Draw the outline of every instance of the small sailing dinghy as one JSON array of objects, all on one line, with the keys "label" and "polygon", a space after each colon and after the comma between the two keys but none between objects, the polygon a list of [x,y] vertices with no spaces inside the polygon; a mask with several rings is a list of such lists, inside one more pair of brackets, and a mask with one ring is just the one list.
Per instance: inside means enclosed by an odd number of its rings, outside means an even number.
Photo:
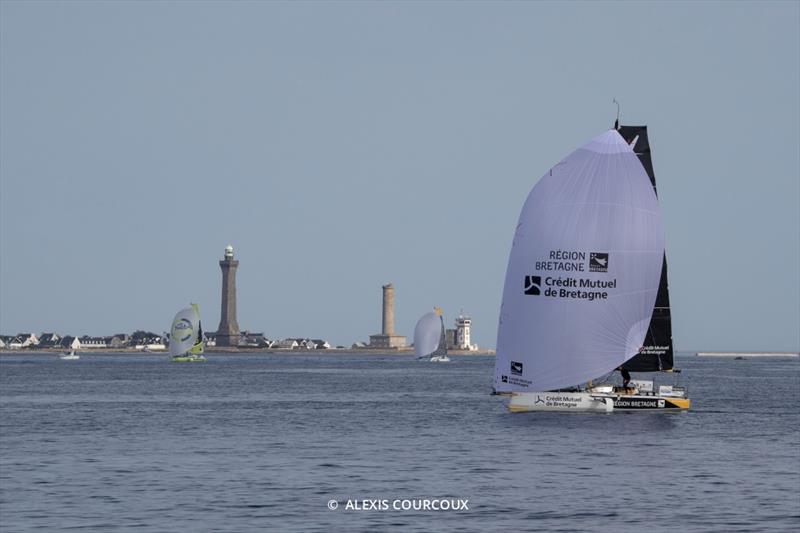
[{"label": "small sailing dinghy", "polygon": [[74,351],[76,350],[70,350],[69,352],[60,354],[58,359],[65,360],[79,360],[80,356]]},{"label": "small sailing dinghy", "polygon": [[179,311],[173,320],[170,334],[169,351],[172,362],[201,362],[206,360],[203,354],[204,352],[203,336],[199,313],[199,308],[197,304],[190,304],[190,306]]},{"label": "small sailing dinghy", "polygon": [[627,379],[629,372],[669,372],[674,367],[663,229],[656,193],[646,126],[617,126],[590,141],[549,170],[530,192],[520,215],[510,253],[499,320],[494,383],[495,394],[510,394],[510,412],[541,411],[687,410],[690,405],[685,388],[661,384],[656,391],[654,380],[633,380],[625,387],[593,382],[619,369]]},{"label": "small sailing dinghy", "polygon": [[434,312],[430,312],[422,316],[418,321],[415,327],[414,336],[414,346],[417,359],[429,358],[429,362],[449,362],[450,358],[447,355],[447,349],[441,308],[435,307]]}]

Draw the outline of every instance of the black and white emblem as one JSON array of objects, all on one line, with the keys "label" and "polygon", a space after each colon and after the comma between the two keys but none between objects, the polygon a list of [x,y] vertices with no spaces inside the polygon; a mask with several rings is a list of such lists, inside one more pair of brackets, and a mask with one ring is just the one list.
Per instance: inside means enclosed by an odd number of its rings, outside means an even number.
[{"label": "black and white emblem", "polygon": [[590,252],[590,256],[589,267],[590,272],[608,272],[609,253]]},{"label": "black and white emblem", "polygon": [[524,294],[529,295],[540,295],[541,276],[526,275],[524,285]]},{"label": "black and white emblem", "polygon": [[510,361],[510,370],[512,374],[521,375],[522,375],[523,371],[523,363],[514,361]]}]

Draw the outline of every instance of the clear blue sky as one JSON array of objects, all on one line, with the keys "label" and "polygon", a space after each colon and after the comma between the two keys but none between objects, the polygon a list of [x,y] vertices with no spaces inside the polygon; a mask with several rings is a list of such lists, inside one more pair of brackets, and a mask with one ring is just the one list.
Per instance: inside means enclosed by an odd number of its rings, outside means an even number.
[{"label": "clear blue sky", "polygon": [[475,342],[494,347],[503,279],[515,223],[526,194],[546,170],[582,143],[612,126],[616,109],[611,99],[621,100],[623,124],[648,123],[666,228],[675,340],[678,349],[798,350],[800,339],[800,9],[797,2],[602,3],[254,2],[4,2],[0,9],[0,333],[56,331],[66,334],[108,334],[136,329],[166,330],[175,311],[192,300],[198,302],[209,330],[219,321],[220,273],[217,262],[230,242],[239,258],[239,325],[272,337],[313,336],[348,344],[380,330],[381,283],[396,285],[396,330],[411,336],[415,320],[434,305],[443,307],[449,322],[461,307],[473,317]]}]

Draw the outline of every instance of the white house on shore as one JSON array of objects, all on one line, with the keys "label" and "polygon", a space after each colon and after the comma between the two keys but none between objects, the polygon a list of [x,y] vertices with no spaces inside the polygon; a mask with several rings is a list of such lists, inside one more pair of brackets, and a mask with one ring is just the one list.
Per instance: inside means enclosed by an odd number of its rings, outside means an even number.
[{"label": "white house on shore", "polygon": [[66,336],[61,339],[60,344],[61,347],[66,349],[73,350],[77,350],[82,348],[81,342],[77,337],[71,336]]},{"label": "white house on shore", "polygon": [[142,339],[139,344],[134,345],[134,349],[142,351],[162,351],[167,349],[167,346],[161,338],[162,337],[156,337],[154,338]]},{"label": "white house on shore", "polygon": [[314,349],[329,349],[332,347],[331,346],[329,342],[322,339],[312,339],[311,342],[315,345]]},{"label": "white house on shore", "polygon": [[39,342],[37,346],[39,348],[60,348],[61,337],[58,333],[51,333],[43,332],[39,337]]},{"label": "white house on shore", "polygon": [[299,347],[299,345],[295,339],[285,339],[274,342],[271,348],[280,349],[295,349]]},{"label": "white house on shore", "polygon": [[38,345],[39,341],[38,337],[32,333],[19,333],[16,337],[20,340],[21,344],[21,348],[25,348],[32,347]]},{"label": "white house on shore", "polygon": [[99,349],[108,347],[106,341],[104,337],[92,337],[85,335],[80,338],[80,344],[83,349]]}]

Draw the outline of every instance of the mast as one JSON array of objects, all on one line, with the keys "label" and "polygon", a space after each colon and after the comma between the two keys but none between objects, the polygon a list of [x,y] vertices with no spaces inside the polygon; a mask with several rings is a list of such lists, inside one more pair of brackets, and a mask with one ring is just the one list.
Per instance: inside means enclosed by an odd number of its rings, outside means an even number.
[{"label": "mast", "polygon": [[[668,370],[673,369],[673,349],[666,255],[664,253],[659,287],[653,312],[647,334],[641,352],[623,364],[621,368],[629,371],[640,372],[648,372]],[[634,151],[645,170],[657,196],[657,189],[647,131],[647,126],[617,126],[618,122],[615,127],[629,145],[633,144]]]}]

